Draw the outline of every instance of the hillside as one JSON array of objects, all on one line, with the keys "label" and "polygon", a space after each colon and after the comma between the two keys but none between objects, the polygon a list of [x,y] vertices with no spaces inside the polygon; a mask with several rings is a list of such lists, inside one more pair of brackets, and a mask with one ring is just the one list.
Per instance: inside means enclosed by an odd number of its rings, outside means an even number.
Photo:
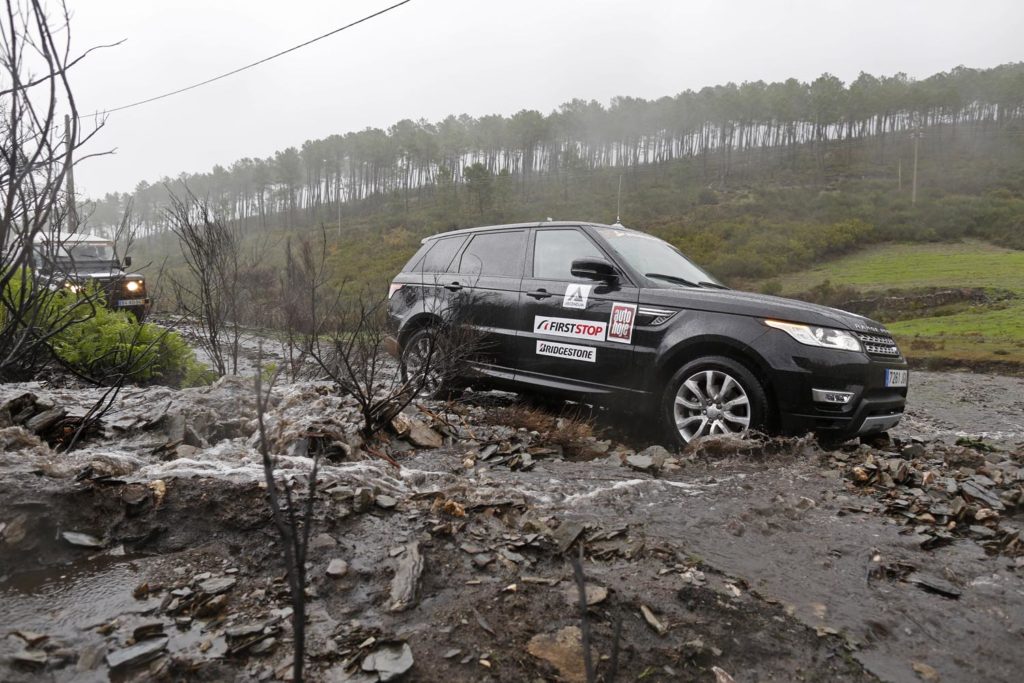
[{"label": "hillside", "polygon": [[758,286],[789,295],[839,306],[860,308],[887,323],[900,342],[906,356],[919,365],[965,365],[1020,370],[1024,363],[1024,251],[1011,250],[972,240],[956,243],[934,244],[887,243],[871,246],[857,253],[782,277],[770,283],[762,282]]}]

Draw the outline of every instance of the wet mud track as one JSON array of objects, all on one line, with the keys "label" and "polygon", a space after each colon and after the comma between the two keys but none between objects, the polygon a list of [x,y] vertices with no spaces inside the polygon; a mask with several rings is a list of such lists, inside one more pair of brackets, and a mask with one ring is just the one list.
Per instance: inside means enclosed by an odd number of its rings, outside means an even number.
[{"label": "wet mud track", "polygon": [[[865,505],[875,488],[852,481],[848,464],[801,440],[756,454],[740,448],[685,454],[658,471],[624,467],[623,458],[646,444],[611,444],[603,454],[581,462],[540,451],[525,466],[521,455],[484,457],[491,443],[524,442],[544,446],[544,437],[469,422],[439,449],[412,448],[391,440],[401,471],[379,461],[331,462],[323,470],[310,551],[309,679],[378,681],[378,674],[360,672],[360,663],[382,643],[407,643],[415,662],[402,680],[582,680],[581,621],[569,558],[584,548],[583,570],[596,595],[587,617],[598,674],[607,680],[716,680],[715,667],[738,680],[1018,680],[1024,657],[1024,583],[1020,558],[959,535],[940,547],[923,549],[918,526]],[[285,680],[292,647],[283,566],[250,444],[243,384],[229,385],[183,399],[198,445],[177,450],[154,444],[180,425],[145,428],[176,392],[126,398],[116,434],[77,453],[61,456],[7,432],[0,480],[0,680]],[[301,490],[309,460],[288,447],[311,413],[318,419],[339,407],[317,390],[285,388],[271,421],[278,426],[279,468]],[[909,439],[949,418],[944,400],[916,407],[902,438]],[[164,637],[168,641],[151,657],[114,667],[107,657]],[[996,441],[1005,454],[1019,448],[1020,437],[1003,428]],[[930,372],[937,397],[961,378]],[[62,533],[87,533],[100,547],[73,545]],[[419,557],[423,568],[406,584],[399,578]],[[1023,521],[1012,506],[1003,513],[1007,526]],[[344,560],[344,571],[327,574],[331,560]],[[876,455],[850,449],[853,460]],[[220,428],[231,411],[232,429]]]}]

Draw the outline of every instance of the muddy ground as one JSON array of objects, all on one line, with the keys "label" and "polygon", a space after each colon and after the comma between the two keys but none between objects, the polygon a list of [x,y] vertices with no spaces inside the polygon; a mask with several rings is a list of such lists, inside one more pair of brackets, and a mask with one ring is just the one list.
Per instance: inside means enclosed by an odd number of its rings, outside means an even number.
[{"label": "muddy ground", "polygon": [[[326,386],[309,383],[277,387],[267,425],[279,475],[303,499],[313,452],[324,453],[308,557],[307,677],[327,681],[461,681],[584,680],[580,627],[588,629],[597,677],[602,680],[805,681],[1019,680],[1024,660],[1024,558],[1019,536],[1024,516],[1024,380],[997,376],[915,372],[908,415],[889,441],[825,451],[811,439],[712,440],[675,454],[653,448],[650,426],[599,415],[595,438],[586,426],[522,404],[509,394],[467,394],[452,404],[425,402],[410,409],[397,434],[362,444],[354,408]],[[247,380],[228,378],[211,388],[180,391],[162,388],[128,389],[105,419],[105,433],[70,453],[56,453],[22,426],[0,427],[0,680],[288,680],[293,640],[280,544],[270,516],[256,444],[253,393]],[[20,416],[61,405],[73,414],[86,410],[99,391],[35,385],[0,386],[0,407],[17,398]],[[582,618],[570,560],[581,552],[590,605]]]}]

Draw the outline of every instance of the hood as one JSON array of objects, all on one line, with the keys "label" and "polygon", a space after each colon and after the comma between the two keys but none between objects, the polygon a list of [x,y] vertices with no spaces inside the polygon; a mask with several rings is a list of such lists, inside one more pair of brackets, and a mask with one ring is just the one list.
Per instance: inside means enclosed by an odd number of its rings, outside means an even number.
[{"label": "hood", "polygon": [[870,333],[888,334],[884,326],[866,317],[838,309],[787,298],[734,290],[724,290],[689,288],[644,288],[641,293],[640,304],[707,311],[774,319],[790,322],[833,327]]}]

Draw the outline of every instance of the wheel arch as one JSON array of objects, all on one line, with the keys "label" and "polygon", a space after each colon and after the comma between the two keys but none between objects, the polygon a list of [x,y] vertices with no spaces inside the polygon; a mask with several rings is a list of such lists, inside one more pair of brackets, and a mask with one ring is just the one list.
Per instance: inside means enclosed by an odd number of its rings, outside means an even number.
[{"label": "wheel arch", "polygon": [[755,350],[730,338],[710,335],[692,339],[677,345],[668,353],[659,365],[655,378],[654,395],[661,397],[668,383],[676,372],[688,363],[703,357],[716,356],[728,358],[742,365],[751,372],[761,385],[768,400],[768,425],[770,429],[777,429],[779,424],[779,408],[775,388],[770,379],[769,364]]},{"label": "wheel arch", "polygon": [[398,337],[399,349],[403,349],[407,341],[413,334],[419,330],[444,325],[441,317],[433,313],[427,312],[417,314],[408,320],[399,333]]}]

